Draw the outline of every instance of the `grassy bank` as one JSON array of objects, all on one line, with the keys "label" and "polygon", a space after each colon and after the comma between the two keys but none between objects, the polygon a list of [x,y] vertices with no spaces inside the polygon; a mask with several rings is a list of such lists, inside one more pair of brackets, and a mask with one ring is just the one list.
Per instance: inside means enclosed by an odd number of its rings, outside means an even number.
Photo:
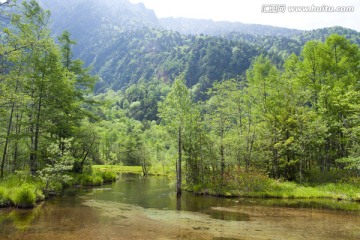
[{"label": "grassy bank", "polygon": [[[93,165],[93,169],[99,171],[108,171],[120,173],[126,173],[143,174],[142,166],[130,166],[110,165]],[[148,168],[148,175],[171,176],[170,175],[174,173],[173,172],[172,168],[168,166],[155,165]]]},{"label": "grassy bank", "polygon": [[111,165],[93,165],[93,169],[94,171],[109,172],[126,173],[130,173],[139,174],[143,173],[142,168],[141,166],[129,166]]},{"label": "grassy bank", "polygon": [[272,179],[258,173],[241,173],[241,174],[224,180],[222,185],[213,183],[220,183],[221,181],[217,179],[213,179],[207,184],[200,184],[192,186],[187,186],[187,190],[202,194],[207,194],[216,196],[231,197],[245,197],[268,198],[291,199],[332,199],[341,200],[360,201],[360,184],[342,182],[334,183],[310,184],[312,183],[302,184]]},{"label": "grassy bank", "polygon": [[[272,179],[260,173],[252,172],[241,172],[236,175],[229,177],[224,180],[222,185],[216,184],[221,182],[218,178],[214,177],[209,179],[208,184],[200,184],[193,186],[187,186],[184,184],[186,190],[195,192],[199,194],[205,194],[226,197],[244,197],[267,198],[290,199],[330,199],[343,200],[360,201],[360,185],[355,183],[331,183],[314,185],[316,184],[298,184],[294,182],[286,182]],[[113,172],[127,173],[142,174],[142,166],[136,166],[102,165],[94,165],[93,169],[97,171],[106,172],[108,171]],[[169,175],[173,174],[169,169],[165,169],[160,166],[153,166],[148,173],[151,175]]]},{"label": "grassy bank", "polygon": [[252,197],[271,198],[294,199],[326,198],[340,200],[345,200],[360,201],[360,187],[349,184],[343,183],[334,183],[324,184],[316,186],[311,186],[303,185],[292,182],[281,182],[275,181],[266,188],[253,191],[243,191],[240,189],[234,189],[227,192],[224,194],[229,194],[233,196],[241,196]]},{"label": "grassy bank", "polygon": [[32,208],[39,202],[44,200],[50,196],[59,194],[64,187],[81,186],[99,186],[105,183],[115,181],[117,176],[115,171],[102,171],[95,169],[93,171],[86,173],[78,174],[70,173],[66,174],[60,179],[46,181],[37,177],[33,177],[22,172],[8,176],[2,180],[0,180],[0,207]]},{"label": "grassy bank", "polygon": [[6,178],[0,182],[0,207],[8,207],[12,206],[20,208],[29,208],[33,207],[36,203],[45,199],[45,196],[42,190],[44,185],[39,179],[28,176],[24,176],[19,174],[17,175],[12,175]]}]

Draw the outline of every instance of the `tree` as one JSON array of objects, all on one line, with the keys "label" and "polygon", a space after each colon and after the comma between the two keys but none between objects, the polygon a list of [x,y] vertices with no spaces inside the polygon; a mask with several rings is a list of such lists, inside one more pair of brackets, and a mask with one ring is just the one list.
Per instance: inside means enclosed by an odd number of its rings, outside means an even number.
[{"label": "tree", "polygon": [[171,89],[169,93],[164,100],[165,101],[159,103],[159,115],[164,122],[168,127],[169,131],[174,135],[177,134],[178,150],[178,158],[176,164],[176,191],[178,196],[181,196],[182,172],[182,168],[183,148],[184,144],[183,141],[185,132],[188,130],[188,123],[191,119],[191,114],[194,110],[193,104],[191,100],[190,93],[186,86],[182,77],[178,77],[174,82]]},{"label": "tree", "polygon": [[[82,108],[85,104],[84,93],[88,92],[96,79],[89,74],[89,69],[83,68],[83,63],[78,60],[72,60],[71,46],[74,42],[70,40],[70,35],[65,33],[59,38],[64,47],[55,44],[47,27],[50,13],[43,10],[35,0],[21,2],[19,10],[12,14],[11,26],[4,28],[4,43],[0,47],[1,61],[1,71],[4,73],[1,78],[0,87],[1,91],[6,92],[6,98],[0,99],[3,104],[1,114],[5,124],[4,145],[2,149],[1,170],[0,175],[4,176],[5,165],[20,166],[25,163],[17,163],[20,153],[22,159],[28,155],[30,169],[32,176],[48,162],[47,148],[49,144],[58,143],[60,151],[64,153],[66,149],[65,140],[73,138],[76,133],[75,129],[80,127],[81,121],[87,114]],[[13,162],[9,165],[10,154],[12,154]]]},{"label": "tree", "polygon": [[235,128],[234,123],[236,120],[234,111],[237,107],[233,100],[233,96],[238,94],[236,82],[232,81],[226,81],[214,84],[213,88],[209,90],[210,99],[207,102],[208,114],[207,112],[206,120],[210,125],[215,135],[219,140],[220,169],[221,181],[222,181],[224,177],[225,169],[226,165],[225,152],[225,139],[230,129]]}]

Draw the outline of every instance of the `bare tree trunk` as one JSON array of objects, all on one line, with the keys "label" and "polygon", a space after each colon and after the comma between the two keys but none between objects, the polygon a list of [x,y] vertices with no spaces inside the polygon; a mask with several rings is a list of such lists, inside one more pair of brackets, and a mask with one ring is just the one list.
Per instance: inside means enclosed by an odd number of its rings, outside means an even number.
[{"label": "bare tree trunk", "polygon": [[[15,111],[15,100],[13,100],[11,105],[9,121],[7,128],[7,131],[5,143],[3,153],[2,161],[1,163],[0,178],[3,178],[4,174],[4,170],[7,153],[8,147],[10,140],[10,136],[12,127],[14,111]],[[16,83],[15,90],[15,94],[17,94],[19,86],[19,81],[17,78]],[[21,66],[19,70],[20,72],[21,70]]]},{"label": "bare tree trunk", "polygon": [[[35,175],[37,170],[38,150],[39,141],[40,133],[40,120],[42,108],[43,94],[44,90],[42,84],[41,86],[40,84],[38,105],[36,107],[36,114],[35,125],[34,127],[33,125],[31,131],[32,135],[32,139],[31,144],[32,142],[32,147],[30,155],[30,169],[31,173],[33,176]],[[43,82],[45,76],[43,72],[42,79]],[[34,128],[35,127],[35,133],[33,128]]]},{"label": "bare tree trunk", "polygon": [[225,161],[224,150],[224,146],[222,142],[220,148],[221,164],[221,178],[222,182],[224,178],[225,166]]},{"label": "bare tree trunk", "polygon": [[177,197],[180,197],[181,195],[181,191],[182,173],[181,165],[182,163],[182,137],[181,126],[179,126],[178,133],[178,160],[176,166],[177,180],[176,187]]},{"label": "bare tree trunk", "polygon": [[7,151],[10,139],[10,135],[12,126],[13,118],[13,114],[15,106],[15,104],[13,101],[10,113],[9,124],[8,122],[7,133],[4,147],[2,160],[1,165],[1,170],[0,177],[3,178],[4,174],[5,160],[6,162]]}]

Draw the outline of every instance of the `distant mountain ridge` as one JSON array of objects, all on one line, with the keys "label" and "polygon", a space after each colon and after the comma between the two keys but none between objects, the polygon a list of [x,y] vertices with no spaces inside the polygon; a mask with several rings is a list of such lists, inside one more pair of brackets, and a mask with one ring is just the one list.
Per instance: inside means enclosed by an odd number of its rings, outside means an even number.
[{"label": "distant mountain ridge", "polygon": [[246,24],[238,22],[218,21],[200,19],[180,18],[171,18],[163,18],[159,19],[161,26],[168,30],[174,30],[179,32],[183,34],[190,34],[197,35],[202,34],[216,36],[227,34],[232,32],[236,32],[244,34],[249,34],[261,36],[266,35],[279,36],[283,36],[288,37],[303,32],[300,30],[277,27],[265,25],[255,24]]},{"label": "distant mountain ridge", "polygon": [[96,87],[96,92],[103,92],[109,89],[117,90],[126,88],[141,81],[147,81],[154,79],[170,82],[180,74],[184,74],[187,85],[194,88],[196,92],[204,93],[215,82],[231,78],[242,79],[253,58],[260,54],[267,55],[276,64],[281,66],[285,58],[293,53],[299,54],[305,42],[311,40],[318,40],[322,41],[331,34],[336,33],[345,36],[353,42],[360,45],[360,33],[353,30],[340,27],[327,28],[310,31],[305,31],[261,25],[226,22],[215,22],[211,20],[201,20],[181,18],[172,18],[158,19],[153,10],[149,10],[142,4],[133,4],[126,0],[40,0],[41,5],[52,12],[51,26],[55,37],[65,30],[69,31],[78,44],[74,48],[74,56],[83,60],[87,66],[92,65],[94,74],[100,75],[101,80]]},{"label": "distant mountain ridge", "polygon": [[101,0],[103,1],[93,0],[39,0],[42,6],[52,12],[52,18],[55,30],[68,28],[70,31],[78,25],[83,26],[87,24],[91,24],[91,28],[96,28],[103,24],[111,24],[123,28],[137,28],[145,26],[175,31],[184,34],[194,34],[192,35],[202,34],[215,36],[225,34],[232,32],[237,32],[245,34],[261,35],[286,36],[286,37],[303,32],[299,30],[264,25],[254,24],[246,24],[238,22],[217,21],[183,18],[157,18],[153,10],[148,9],[141,3],[134,4],[126,0]]},{"label": "distant mountain ridge", "polygon": [[115,32],[122,30],[133,30],[137,28],[148,27],[159,27],[158,20],[153,10],[146,9],[143,4],[133,4],[126,0],[104,0],[100,1],[96,0],[38,0],[42,7],[51,11],[51,25],[54,35],[60,35],[64,30],[68,30],[72,34],[72,38],[76,39],[78,43],[74,50],[76,56],[81,56],[83,52],[87,50],[87,46],[92,45],[96,42],[103,41]]}]

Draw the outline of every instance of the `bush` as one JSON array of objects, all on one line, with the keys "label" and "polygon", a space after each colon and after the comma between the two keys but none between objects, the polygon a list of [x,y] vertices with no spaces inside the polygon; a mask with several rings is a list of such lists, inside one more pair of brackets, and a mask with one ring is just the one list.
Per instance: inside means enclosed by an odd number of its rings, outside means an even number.
[{"label": "bush", "polygon": [[92,180],[92,176],[90,175],[81,175],[79,178],[79,184],[83,186],[91,186]]},{"label": "bush", "polygon": [[106,182],[112,182],[116,180],[116,174],[114,172],[104,171],[105,172],[101,172],[101,176],[103,180],[104,184]]},{"label": "bush", "polygon": [[305,173],[305,177],[309,183],[323,184],[324,183],[333,183],[341,181],[341,179],[342,179],[348,175],[348,171],[344,170],[336,169],[332,169],[329,171],[322,171],[319,169],[313,169],[311,170],[310,170]]},{"label": "bush", "polygon": [[94,175],[96,176],[92,176],[92,186],[101,186],[103,184],[103,180],[102,176],[98,175]]},{"label": "bush", "polygon": [[11,200],[16,207],[23,208],[30,208],[34,206],[36,202],[36,190],[34,186],[30,184],[23,184],[17,189],[13,192],[11,196]]},{"label": "bush", "polygon": [[81,177],[81,185],[86,186],[99,186],[103,184],[103,179],[101,175],[86,175]]},{"label": "bush", "polygon": [[7,189],[3,187],[0,187],[0,207],[4,207],[10,205],[10,200],[9,198]]},{"label": "bush", "polygon": [[269,178],[269,177],[262,173],[254,171],[250,171],[246,172],[239,169],[234,175],[229,183],[230,183],[232,189],[237,189],[241,191],[242,192],[259,192],[268,190],[271,186],[273,180]]}]

